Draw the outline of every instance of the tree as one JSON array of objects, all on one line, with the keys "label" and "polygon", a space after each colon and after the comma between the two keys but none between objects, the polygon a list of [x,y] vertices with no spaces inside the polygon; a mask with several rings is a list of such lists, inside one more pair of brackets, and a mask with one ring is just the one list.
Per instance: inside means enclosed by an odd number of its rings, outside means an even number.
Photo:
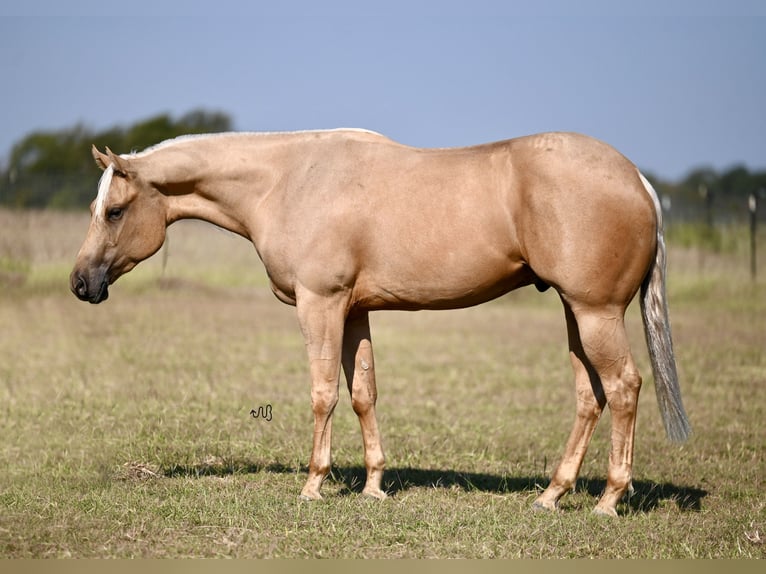
[{"label": "tree", "polygon": [[0,171],[0,205],[24,208],[77,208],[87,206],[94,195],[94,184],[100,174],[91,157],[90,148],[94,143],[101,148],[107,146],[119,153],[137,151],[165,140],[186,134],[211,133],[231,130],[231,120],[225,113],[194,110],[176,120],[165,113],[145,120],[127,128],[116,126],[101,132],[94,132],[80,124],[60,131],[44,132],[33,132],[12,148],[7,169]]}]

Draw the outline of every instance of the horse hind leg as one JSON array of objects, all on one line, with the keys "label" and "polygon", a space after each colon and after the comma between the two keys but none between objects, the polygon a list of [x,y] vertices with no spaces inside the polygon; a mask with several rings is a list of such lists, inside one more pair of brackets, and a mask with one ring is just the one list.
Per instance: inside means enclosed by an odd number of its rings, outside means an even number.
[{"label": "horse hind leg", "polygon": [[352,407],[359,420],[363,440],[365,465],[367,476],[363,494],[380,499],[386,498],[386,494],[381,488],[385,462],[375,409],[377,394],[372,346],[368,313],[346,320],[343,344],[342,363],[351,397]]},{"label": "horse hind leg", "polygon": [[567,325],[570,358],[575,376],[576,393],[577,401],[575,422],[566,445],[561,461],[553,474],[548,487],[535,501],[533,507],[537,509],[556,510],[560,498],[574,487],[576,480],[593,433],[601,416],[606,400],[599,376],[593,369],[585,355],[577,321],[569,305],[564,301],[564,306]]},{"label": "horse hind leg", "polygon": [[611,444],[606,488],[594,510],[597,514],[616,516],[617,503],[631,486],[635,427],[639,394],[642,382],[631,353],[624,323],[624,307],[601,307],[576,313],[583,350],[588,363],[600,380],[606,402],[611,412]]}]

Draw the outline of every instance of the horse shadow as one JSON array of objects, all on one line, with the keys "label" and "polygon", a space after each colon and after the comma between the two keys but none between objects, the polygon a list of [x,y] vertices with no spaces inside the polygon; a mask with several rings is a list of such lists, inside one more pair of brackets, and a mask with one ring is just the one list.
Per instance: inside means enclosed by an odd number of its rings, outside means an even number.
[{"label": "horse shadow", "polygon": [[[422,487],[453,489],[457,488],[464,491],[475,491],[497,494],[520,493],[539,494],[550,480],[542,475],[534,476],[511,476],[438,469],[426,469],[405,467],[387,469],[384,478],[384,489],[391,497],[410,489]],[[623,498],[627,513],[643,513],[650,512],[668,502],[675,504],[682,511],[700,512],[703,498],[707,496],[707,491],[693,487],[676,485],[671,483],[659,483],[648,480],[634,480],[632,493]],[[362,467],[356,467],[334,468],[330,477],[343,484],[340,494],[362,493],[367,471]],[[606,479],[578,478],[575,490],[579,492],[586,492],[594,498],[598,497],[605,491]]]},{"label": "horse shadow", "polygon": [[[533,476],[513,476],[468,472],[446,469],[428,469],[408,467],[393,467],[385,471],[383,488],[391,498],[412,489],[427,488],[459,489],[468,492],[474,491],[498,494],[521,493],[537,494],[547,485],[549,479],[541,475]],[[675,504],[682,512],[696,512],[701,510],[702,501],[709,492],[698,488],[645,480],[634,480],[632,493],[623,499],[626,513],[648,513],[667,503]],[[205,463],[183,466],[173,466],[162,471],[162,476],[173,477],[184,476],[188,477],[219,476],[238,474],[252,474],[264,472],[282,474],[306,473],[308,469],[276,463],[230,462],[212,465]],[[327,480],[340,486],[338,496],[347,496],[362,493],[366,477],[366,469],[360,466],[334,466]],[[607,482],[603,479],[578,478],[575,491],[586,492],[595,499],[603,493]]]}]

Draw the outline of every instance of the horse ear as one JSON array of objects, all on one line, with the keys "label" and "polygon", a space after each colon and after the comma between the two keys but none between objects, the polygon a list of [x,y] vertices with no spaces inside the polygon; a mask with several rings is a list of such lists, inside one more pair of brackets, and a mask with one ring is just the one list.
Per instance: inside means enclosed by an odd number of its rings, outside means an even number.
[{"label": "horse ear", "polygon": [[114,172],[119,175],[124,176],[128,176],[132,171],[127,160],[114,153],[106,146],[106,153],[100,152],[94,144],[91,151],[94,159],[98,167],[103,170],[110,166],[113,166]]},{"label": "horse ear", "polygon": [[111,164],[114,168],[116,174],[124,176],[128,176],[132,171],[130,168],[129,162],[125,159],[118,155],[113,153],[107,146],[106,149],[106,154],[108,158],[108,163],[107,165]]},{"label": "horse ear", "polygon": [[94,144],[91,151],[96,164],[101,170],[105,170],[111,163],[109,157],[98,150]]}]

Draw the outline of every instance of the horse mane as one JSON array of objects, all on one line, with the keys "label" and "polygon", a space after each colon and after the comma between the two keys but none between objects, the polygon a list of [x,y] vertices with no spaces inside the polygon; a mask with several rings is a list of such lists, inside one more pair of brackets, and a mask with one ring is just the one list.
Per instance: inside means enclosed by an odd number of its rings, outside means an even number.
[{"label": "horse mane", "polygon": [[133,151],[127,154],[121,154],[125,159],[141,158],[163,149],[187,142],[197,140],[230,137],[261,137],[287,135],[321,133],[329,133],[346,131],[381,136],[378,132],[361,128],[336,128],[334,129],[306,130],[277,132],[237,132],[235,131],[229,132],[194,134],[181,135],[174,138],[168,139],[146,148],[141,151]]}]

